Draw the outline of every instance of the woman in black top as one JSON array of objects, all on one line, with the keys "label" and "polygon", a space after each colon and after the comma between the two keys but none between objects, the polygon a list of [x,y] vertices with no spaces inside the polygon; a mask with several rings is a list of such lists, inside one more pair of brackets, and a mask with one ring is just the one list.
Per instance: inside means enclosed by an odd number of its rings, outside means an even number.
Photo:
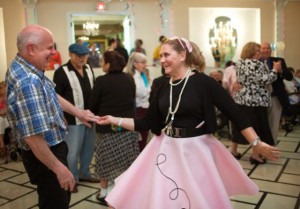
[{"label": "woman in black top", "polygon": [[276,160],[279,156],[279,149],[260,141],[258,137],[248,121],[229,95],[216,81],[197,70],[192,70],[191,67],[196,67],[195,63],[204,63],[204,59],[200,53],[197,46],[182,38],[175,38],[164,42],[160,52],[162,65],[165,69],[166,74],[170,75],[170,81],[161,86],[157,91],[154,99],[151,103],[146,116],[141,120],[108,116],[101,117],[99,124],[114,124],[130,130],[151,129],[155,135],[137,159],[127,171],[119,177],[115,188],[106,199],[114,208],[130,209],[147,208],[163,209],[168,208],[194,208],[227,209],[232,208],[228,195],[241,194],[254,194],[258,192],[258,188],[247,176],[240,165],[225,147],[212,135],[217,129],[216,118],[214,106],[228,116],[237,126],[247,140],[253,144],[253,149],[271,160]]},{"label": "woman in black top", "polygon": [[[90,104],[90,109],[93,113],[101,116],[109,114],[117,115],[119,117],[134,117],[135,85],[133,78],[129,75],[122,72],[125,65],[124,59],[118,52],[112,51],[106,51],[103,56],[104,61],[103,65],[103,69],[107,74],[97,78],[91,95]],[[138,139],[138,133],[134,131],[130,131],[110,125],[101,126],[97,125],[96,128],[97,135],[96,142],[96,157],[95,172],[100,178],[100,184],[101,190],[97,197],[99,201],[105,204],[105,200],[104,199],[107,194],[108,181],[114,179],[126,170],[136,158],[139,154]]]}]

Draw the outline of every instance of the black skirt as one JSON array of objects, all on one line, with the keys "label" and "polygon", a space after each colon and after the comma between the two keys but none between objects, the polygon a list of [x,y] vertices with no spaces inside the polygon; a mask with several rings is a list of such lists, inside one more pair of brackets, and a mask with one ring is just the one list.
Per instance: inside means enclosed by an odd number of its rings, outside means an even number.
[{"label": "black skirt", "polygon": [[[262,106],[254,107],[246,106],[242,105],[238,105],[239,107],[246,115],[251,122],[252,126],[257,134],[261,139],[264,142],[270,145],[274,145],[274,141],[272,135],[269,124],[268,119],[267,107],[260,107]],[[232,141],[238,144],[247,144],[249,143],[242,135],[233,123],[232,130],[233,137]]]},{"label": "black skirt", "polygon": [[96,156],[95,173],[101,179],[109,180],[113,180],[121,174],[130,166],[140,153],[138,144],[138,140],[139,136],[138,132],[132,131],[127,131],[123,132],[109,133],[102,134],[97,132],[96,145],[96,153],[95,151]]}]

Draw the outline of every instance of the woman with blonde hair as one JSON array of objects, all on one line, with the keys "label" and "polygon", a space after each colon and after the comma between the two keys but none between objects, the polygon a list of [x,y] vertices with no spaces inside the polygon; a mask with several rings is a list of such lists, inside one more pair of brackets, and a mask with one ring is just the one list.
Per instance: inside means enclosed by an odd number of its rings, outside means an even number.
[{"label": "woman with blonde hair", "polygon": [[[129,169],[116,179],[116,186],[106,199],[109,204],[115,208],[129,209],[152,208],[158,209],[175,208],[190,208],[231,209],[232,207],[229,196],[237,194],[255,194],[259,191],[255,183],[251,181],[242,168],[222,143],[212,135],[217,129],[214,105],[227,115],[239,128],[245,138],[253,145],[253,149],[268,158],[274,160],[278,159],[280,153],[278,148],[269,145],[261,141],[251,126],[250,122],[244,116],[225,89],[213,79],[197,70],[193,70],[193,63],[190,58],[194,57],[196,49],[185,38],[176,38],[165,41],[160,51],[161,64],[165,71],[170,77],[169,82],[164,83],[157,91],[154,99],[151,103],[146,116],[141,120],[130,118],[121,118],[108,115],[100,118],[99,124],[113,124],[131,130],[140,130],[151,129],[155,135]],[[197,60],[201,62],[204,58],[200,56]]]},{"label": "woman with blonde hair", "polygon": [[[263,139],[263,141],[270,145],[274,145],[274,141],[271,132],[268,120],[267,108],[271,102],[271,97],[269,89],[272,82],[277,79],[277,72],[279,71],[280,67],[279,63],[274,63],[273,69],[270,72],[260,60],[260,45],[254,42],[249,42],[244,46],[240,56],[241,58],[236,65],[236,74],[238,83],[240,84],[242,88],[234,94],[234,99],[240,108],[251,122],[252,125],[257,134]],[[236,128],[233,128],[233,137],[232,152],[235,157],[240,155],[237,151],[237,144],[247,144],[249,143],[239,132]],[[259,153],[253,151],[252,155],[250,159],[251,164],[260,164],[265,163],[265,159],[262,158]]]}]

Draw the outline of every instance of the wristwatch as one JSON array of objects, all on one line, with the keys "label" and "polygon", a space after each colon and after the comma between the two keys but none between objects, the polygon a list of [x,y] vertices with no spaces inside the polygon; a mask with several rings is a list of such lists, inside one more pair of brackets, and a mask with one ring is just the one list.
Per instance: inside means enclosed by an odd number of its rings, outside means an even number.
[{"label": "wristwatch", "polygon": [[260,137],[258,135],[251,144],[251,146],[257,146],[261,141]]}]

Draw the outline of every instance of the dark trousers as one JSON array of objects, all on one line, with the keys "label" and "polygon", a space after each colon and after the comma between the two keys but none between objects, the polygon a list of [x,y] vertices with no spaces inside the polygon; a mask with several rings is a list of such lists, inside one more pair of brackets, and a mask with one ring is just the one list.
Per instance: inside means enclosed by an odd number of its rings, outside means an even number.
[{"label": "dark trousers", "polygon": [[[31,183],[37,185],[38,200],[38,204],[40,209],[68,209],[71,197],[70,191],[66,191],[61,188],[55,173],[49,169],[42,163],[36,158],[32,151],[26,151],[22,150],[22,158],[25,169],[29,177]],[[52,152],[63,164],[67,166],[67,158],[68,148],[66,143],[64,142],[50,148]]]},{"label": "dark trousers", "polygon": [[[274,142],[269,124],[268,118],[267,107],[257,106],[258,107],[253,107],[241,105],[238,105],[245,114],[246,116],[250,121],[253,128],[258,135],[261,139],[264,142],[270,145],[274,145]],[[247,144],[249,143],[242,135],[234,125],[233,127],[233,139],[232,141],[239,144]]]},{"label": "dark trousers", "polygon": [[[139,141],[139,146],[141,152],[145,147],[147,143],[148,133],[148,131],[139,131],[140,135],[141,133],[142,138],[143,139]],[[147,111],[147,109],[139,107],[137,107],[136,110],[136,118],[139,119],[143,118]]]}]

